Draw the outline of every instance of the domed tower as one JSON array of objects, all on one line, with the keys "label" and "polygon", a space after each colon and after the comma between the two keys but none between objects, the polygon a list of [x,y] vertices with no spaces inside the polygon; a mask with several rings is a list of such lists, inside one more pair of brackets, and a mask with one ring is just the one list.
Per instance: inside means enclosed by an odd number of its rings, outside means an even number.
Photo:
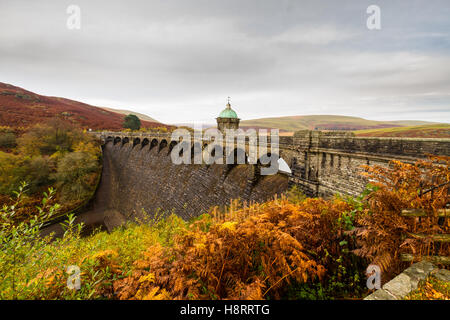
[{"label": "domed tower", "polygon": [[232,109],[231,108],[230,101],[228,100],[226,107],[219,115],[216,119],[218,128],[220,131],[224,132],[225,129],[238,129],[240,120],[237,116],[236,112]]}]

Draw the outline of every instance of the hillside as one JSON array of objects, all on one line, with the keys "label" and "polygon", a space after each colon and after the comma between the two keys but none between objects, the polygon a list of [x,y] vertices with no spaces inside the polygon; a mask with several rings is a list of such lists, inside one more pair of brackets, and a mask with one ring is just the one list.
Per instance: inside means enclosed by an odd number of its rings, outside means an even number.
[{"label": "hillside", "polygon": [[[79,125],[83,128],[90,128],[94,130],[108,129],[111,130],[121,130],[124,117],[119,111],[114,112],[76,101],[58,97],[52,97],[39,95],[21,88],[0,82],[0,126],[21,127],[27,127],[54,117],[59,117]],[[154,121],[150,122],[143,119],[141,122],[143,127],[159,127],[163,126],[170,127]]]},{"label": "hillside", "polygon": [[400,120],[398,121],[389,121],[389,123],[396,124],[403,126],[415,126],[428,125],[439,124],[438,122],[434,122],[415,120]]},{"label": "hillside", "polygon": [[266,118],[241,121],[241,127],[266,128],[277,128],[284,131],[293,131],[309,129],[310,130],[356,130],[373,129],[397,127],[401,127],[407,125],[416,125],[431,124],[430,122],[420,121],[380,121],[368,120],[357,117],[333,115],[308,115],[306,116],[292,116],[282,117]]},{"label": "hillside", "polygon": [[427,125],[413,126],[403,127],[389,128],[370,130],[363,130],[355,131],[355,135],[363,137],[409,137],[432,138],[450,138],[450,124],[436,124],[432,125]]},{"label": "hillside", "polygon": [[105,107],[101,107],[101,108],[111,112],[113,112],[121,114],[126,115],[130,114],[135,115],[141,120],[143,120],[151,122],[160,123],[160,122],[149,116],[145,114],[140,113],[128,110],[118,109],[111,108]]}]

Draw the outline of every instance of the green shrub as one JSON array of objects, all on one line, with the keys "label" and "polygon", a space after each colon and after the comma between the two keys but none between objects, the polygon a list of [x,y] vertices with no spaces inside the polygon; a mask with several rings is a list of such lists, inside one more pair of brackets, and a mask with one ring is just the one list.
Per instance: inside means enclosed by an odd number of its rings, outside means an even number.
[{"label": "green shrub", "polygon": [[131,114],[125,116],[123,126],[124,128],[136,131],[140,129],[141,125],[140,119],[135,115]]},{"label": "green shrub", "polygon": [[294,185],[286,192],[286,195],[291,202],[294,203],[298,203],[303,201],[307,198],[305,194],[303,192],[298,186]]},{"label": "green shrub", "polygon": [[25,164],[29,157],[23,157],[9,153],[1,152],[0,150],[0,194],[12,195],[12,192],[19,186],[20,182],[24,180],[27,172],[27,168]]},{"label": "green shrub", "polygon": [[45,220],[51,217],[59,207],[58,205],[48,206],[48,202],[54,195],[53,189],[49,189],[49,192],[44,194],[41,207],[37,207],[37,212],[30,220],[17,223],[15,218],[17,210],[21,203],[23,194],[27,185],[23,182],[16,193],[16,201],[13,205],[9,206],[4,205],[0,210],[0,299],[28,299],[33,290],[33,286],[28,285],[33,273],[28,272],[27,265],[33,259],[35,264],[39,265],[39,259],[42,248],[49,244],[49,238],[39,238],[39,230]]},{"label": "green shrub", "polygon": [[42,188],[48,187],[52,182],[50,175],[53,165],[51,160],[47,157],[36,156],[32,157],[20,155],[16,155],[11,153],[0,152],[0,194],[11,195],[13,191],[17,189],[21,181],[28,181],[27,193],[32,194],[42,190]]},{"label": "green shrub", "polygon": [[61,191],[61,199],[66,200],[80,200],[90,195],[94,191],[96,179],[99,173],[99,162],[89,154],[85,152],[74,152],[70,153],[67,153],[63,158],[58,161],[58,165],[57,172],[54,176]]},{"label": "green shrub", "polygon": [[[64,237],[51,240],[51,236],[43,238],[39,237],[39,228],[45,220],[52,216],[57,209],[59,205],[49,206],[49,201],[56,193],[51,189],[44,196],[41,208],[37,208],[34,218],[27,223],[15,224],[14,219],[17,209],[21,207],[21,201],[25,188],[23,184],[19,189],[14,206],[0,208],[0,299],[95,299],[114,298],[113,281],[128,276],[135,267],[134,262],[144,257],[144,253],[147,248],[158,243],[168,244],[175,235],[184,229],[185,223],[182,219],[174,215],[156,220],[150,220],[145,224],[129,223],[110,232],[97,231],[91,235],[84,238],[80,237],[82,225],[74,225],[75,216],[71,214],[63,224],[65,230]],[[78,266],[81,272],[80,277],[81,282],[79,290],[68,289],[67,282],[69,278],[68,266]]]},{"label": "green shrub", "polygon": [[47,157],[38,156],[27,160],[25,170],[26,168],[26,175],[24,179],[25,181],[29,181],[30,186],[28,191],[33,194],[42,190],[42,188],[48,187],[53,181],[51,178],[51,173],[54,165],[52,161]]},{"label": "green shrub", "polygon": [[73,151],[73,145],[82,140],[85,139],[81,130],[76,128],[71,124],[56,118],[48,121],[42,124],[37,124],[20,137],[17,142],[21,153],[31,155],[51,155],[57,152],[63,153]]},{"label": "green shrub", "polygon": [[0,148],[10,148],[15,147],[16,143],[16,136],[15,134],[11,132],[6,132],[8,133],[0,133]]}]

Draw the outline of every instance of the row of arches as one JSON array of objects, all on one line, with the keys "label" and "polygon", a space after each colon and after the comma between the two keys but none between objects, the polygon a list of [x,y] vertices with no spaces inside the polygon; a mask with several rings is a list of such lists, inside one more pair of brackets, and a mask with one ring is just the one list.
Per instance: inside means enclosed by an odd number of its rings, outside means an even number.
[{"label": "row of arches", "polygon": [[[175,141],[173,141],[169,144],[167,140],[163,138],[160,142],[155,138],[150,141],[150,139],[146,138],[142,139],[142,142],[140,138],[136,137],[132,141],[133,148],[138,147],[142,148],[141,149],[150,144],[150,150],[154,148],[154,147],[158,147],[158,152],[160,151],[169,145],[169,152],[172,150],[173,146],[174,146],[178,143]],[[115,145],[119,144],[122,146],[128,143],[130,143],[130,138],[128,137],[112,137],[110,136],[105,139],[105,144],[112,142],[114,146]]]},{"label": "row of arches", "polygon": [[[132,148],[138,148],[143,149],[145,146],[150,145],[149,150],[150,151],[157,147],[158,154],[167,148],[167,155],[170,155],[173,149],[179,142],[174,140],[169,142],[165,139],[159,140],[155,138],[151,139],[147,138],[142,139],[138,137],[131,140]],[[249,155],[242,148],[234,148],[231,152],[224,157],[224,163],[239,164],[250,164]],[[195,159],[196,156],[203,152],[208,147],[208,143],[199,144],[201,143],[197,142],[190,145],[191,155],[191,159]],[[112,142],[115,145],[119,144],[122,146],[131,142],[129,137],[114,137],[110,136],[105,139],[105,144]],[[273,157],[277,159],[278,168],[281,172],[290,174],[292,173],[290,168],[286,161],[274,153]],[[257,159],[256,165],[263,167],[269,166],[272,155],[270,152]],[[223,147],[217,145],[210,151],[210,156],[215,159],[216,154],[220,154],[225,155],[226,151]],[[183,148],[180,148],[179,157],[183,156]]]}]

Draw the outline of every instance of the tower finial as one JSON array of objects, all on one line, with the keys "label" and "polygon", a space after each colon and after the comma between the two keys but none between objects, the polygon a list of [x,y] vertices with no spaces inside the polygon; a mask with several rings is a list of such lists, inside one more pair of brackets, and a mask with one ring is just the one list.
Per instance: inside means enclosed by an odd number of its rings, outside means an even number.
[{"label": "tower finial", "polygon": [[227,100],[228,104],[227,102],[227,107],[231,108],[229,107],[231,107],[230,102],[231,97],[229,96],[228,96]]}]

